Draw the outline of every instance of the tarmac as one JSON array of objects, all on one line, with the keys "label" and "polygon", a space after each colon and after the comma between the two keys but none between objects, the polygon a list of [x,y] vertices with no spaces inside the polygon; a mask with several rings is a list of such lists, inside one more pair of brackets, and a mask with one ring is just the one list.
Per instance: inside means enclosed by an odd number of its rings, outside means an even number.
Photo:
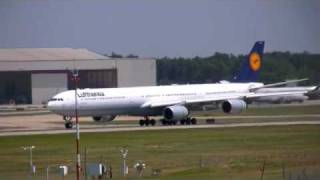
[{"label": "tarmac", "polygon": [[[309,124],[320,125],[320,112],[318,114],[280,115],[256,116],[245,116],[241,115],[237,116],[219,116],[205,117],[208,118],[213,118],[220,121],[220,123],[212,124],[207,124],[203,121],[197,125],[187,125],[165,126],[159,125],[160,123],[153,127],[141,127],[137,124],[140,117],[124,116],[118,116],[113,122],[120,122],[122,123],[110,123],[106,122],[102,123],[94,123],[91,117],[80,117],[80,126],[81,132],[105,132],[128,131],[155,130],[174,129],[188,129],[193,128],[197,129],[202,128],[221,128],[263,126],[273,126],[294,125]],[[61,116],[50,113],[43,105],[35,106],[37,105],[27,105],[17,106],[13,105],[3,106],[0,106],[0,136],[32,135],[39,134],[52,134],[73,133],[75,132],[75,128],[67,130],[64,126],[64,122]],[[307,101],[301,104],[261,105],[254,105],[255,107],[278,106],[292,106],[319,105],[320,101]],[[261,122],[257,122],[256,119],[261,120]],[[126,120],[126,122],[122,122],[120,121]],[[133,121],[135,122],[128,122]]]},{"label": "tarmac", "polygon": [[[299,115],[289,115],[267,116],[218,116],[214,118],[219,119],[225,119],[229,118],[236,119],[254,119],[276,118],[281,120],[272,122],[241,122],[237,123],[209,124],[187,125],[166,126],[156,125],[158,126],[140,127],[138,124],[138,117],[124,116],[117,117],[114,121],[124,121],[122,120],[135,121],[131,123],[122,123],[118,124],[112,123],[93,123],[93,121],[90,117],[80,118],[80,128],[81,132],[108,132],[131,131],[154,130],[184,129],[188,129],[195,128],[193,129],[210,128],[231,128],[235,127],[272,126],[297,125],[319,125],[320,123],[320,114],[308,114],[306,115],[303,114]],[[64,122],[61,116],[56,115],[52,114],[36,114],[38,115],[19,116],[15,116],[1,117],[0,124],[0,136],[8,136],[29,135],[52,134],[58,134],[75,133],[75,128],[69,130],[64,128]],[[289,121],[283,121],[292,118],[297,118],[295,117],[304,118],[308,118],[319,119],[319,120]]]}]

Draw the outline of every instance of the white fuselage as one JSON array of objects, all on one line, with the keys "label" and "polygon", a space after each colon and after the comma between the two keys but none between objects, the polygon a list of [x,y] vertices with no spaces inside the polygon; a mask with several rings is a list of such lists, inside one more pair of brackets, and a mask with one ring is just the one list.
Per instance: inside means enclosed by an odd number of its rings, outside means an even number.
[{"label": "white fuselage", "polygon": [[[79,116],[93,116],[116,115],[126,115],[149,116],[162,114],[163,108],[165,107],[155,107],[157,108],[144,107],[145,104],[151,101],[158,102],[170,102],[205,98],[216,97],[248,92],[250,88],[263,86],[263,83],[232,83],[220,84],[215,84],[181,85],[159,86],[138,87],[122,88],[113,88],[91,89],[77,89],[77,107]],[[58,94],[48,101],[48,107],[53,112],[65,116],[75,116],[75,90],[70,90]]]}]

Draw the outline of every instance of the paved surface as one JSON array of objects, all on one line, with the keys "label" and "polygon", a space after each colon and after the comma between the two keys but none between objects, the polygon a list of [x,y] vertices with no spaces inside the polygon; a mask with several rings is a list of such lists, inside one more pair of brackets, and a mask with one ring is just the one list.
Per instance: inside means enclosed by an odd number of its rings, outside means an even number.
[{"label": "paved surface", "polygon": [[[123,116],[118,117],[115,121],[128,120],[132,120],[136,122],[132,123],[120,124],[96,123],[92,123],[92,118],[80,118],[80,124],[81,132],[105,132],[128,131],[155,130],[173,129],[208,128],[217,128],[240,127],[265,126],[273,126],[294,125],[309,124],[320,125],[320,115],[291,115],[269,116],[220,116],[215,118],[220,119],[225,119],[229,118],[238,119],[250,119],[257,118],[261,119],[268,118],[274,118],[285,119],[285,120],[298,117],[303,118],[310,117],[316,120],[304,121],[270,122],[248,123],[241,122],[239,123],[211,124],[189,125],[166,126],[140,127],[137,123],[138,118],[135,117]],[[23,116],[18,116],[2,117],[0,121],[0,136],[28,135],[43,134],[54,134],[71,133],[75,133],[75,129],[68,130],[64,129],[64,123],[61,116],[50,114],[45,115]]]},{"label": "paved surface", "polygon": [[[82,132],[103,132],[126,131],[152,130],[173,129],[205,128],[239,127],[261,126],[282,125],[309,124],[320,124],[320,113],[318,114],[281,115],[263,116],[220,116],[204,117],[207,118],[212,118],[216,119],[217,124],[203,124],[188,126],[189,125],[166,126],[144,127],[140,127],[138,124],[139,117],[123,116],[117,117],[115,120],[116,123],[93,123],[92,117],[80,118],[80,127]],[[61,116],[49,113],[43,106],[10,106],[0,106],[0,136],[24,135],[41,134],[74,133],[75,129],[67,130],[64,127],[64,122]],[[320,101],[307,101],[302,104],[291,104],[290,106],[313,105],[320,104]],[[253,105],[257,107],[278,106],[289,106],[288,105]],[[16,111],[22,108],[25,110]],[[261,122],[257,122],[257,119],[261,120]],[[126,120],[126,122],[121,122],[122,120]],[[127,122],[131,120],[135,122]]]},{"label": "paved surface", "polygon": [[300,114],[298,115],[277,115],[259,116],[252,115],[248,116],[227,116],[229,115],[223,116],[206,116],[206,118],[224,119],[280,119],[297,118],[319,118],[320,121],[320,114]]},{"label": "paved surface", "polygon": [[[230,124],[210,125],[190,125],[166,126],[144,127],[138,127],[134,126],[130,127],[117,127],[111,128],[113,127],[104,128],[106,127],[100,128],[87,128],[81,129],[81,132],[110,132],[131,131],[152,130],[156,130],[177,129],[189,129],[194,128],[192,129],[211,128],[222,128],[243,127],[251,127],[272,126],[277,126],[298,125],[320,125],[320,121],[296,121],[292,122],[278,122],[256,123],[234,123]],[[1,131],[0,136],[5,136],[26,135],[49,134],[58,134],[75,133],[75,129],[71,130],[48,130],[30,131],[8,132],[2,132]]]},{"label": "paved surface", "polygon": [[[53,114],[41,114],[39,115],[28,115],[22,116],[18,115],[16,116],[12,116],[0,117],[0,135],[6,134],[7,132],[11,132],[19,134],[20,132],[24,132],[29,133],[35,131],[37,132],[53,130],[65,130],[64,125],[64,121],[61,116]],[[81,128],[110,128],[121,127],[125,126],[126,127],[137,126],[138,122],[136,121],[140,118],[135,117],[125,116],[120,116],[114,120],[118,122],[124,120],[134,120],[134,123],[127,124],[121,125],[123,124],[97,123],[93,123],[92,117],[81,117],[80,120]]]}]

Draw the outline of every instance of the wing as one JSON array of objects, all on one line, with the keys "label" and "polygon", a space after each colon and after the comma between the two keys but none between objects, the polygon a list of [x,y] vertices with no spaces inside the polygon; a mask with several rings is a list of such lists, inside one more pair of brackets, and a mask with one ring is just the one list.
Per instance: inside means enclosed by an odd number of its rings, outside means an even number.
[{"label": "wing", "polygon": [[144,108],[148,108],[146,107],[152,108],[169,106],[176,105],[189,105],[194,104],[218,102],[233,99],[242,99],[242,100],[258,98],[259,97],[277,96],[284,95],[282,96],[289,95],[294,95],[307,93],[309,91],[297,91],[293,92],[281,92],[261,93],[256,92],[240,93],[235,93],[223,95],[215,96],[208,96],[196,98],[184,99],[169,99],[171,100],[155,99],[151,100],[145,103],[140,107]]},{"label": "wing", "polygon": [[291,80],[283,82],[280,82],[272,84],[268,84],[261,86],[248,89],[252,92],[253,92],[260,89],[265,88],[275,87],[285,85],[292,83],[296,83],[306,81],[309,79],[305,78],[303,79]]}]

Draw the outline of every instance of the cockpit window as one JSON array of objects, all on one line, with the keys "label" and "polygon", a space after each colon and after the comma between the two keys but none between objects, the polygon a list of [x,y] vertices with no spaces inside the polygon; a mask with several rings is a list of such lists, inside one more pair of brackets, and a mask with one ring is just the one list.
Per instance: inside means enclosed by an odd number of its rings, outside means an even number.
[{"label": "cockpit window", "polygon": [[56,101],[58,99],[54,98],[50,98],[52,99],[49,99],[49,101]]},{"label": "cockpit window", "polygon": [[53,98],[49,99],[49,102],[56,101],[63,101],[63,98]]}]

